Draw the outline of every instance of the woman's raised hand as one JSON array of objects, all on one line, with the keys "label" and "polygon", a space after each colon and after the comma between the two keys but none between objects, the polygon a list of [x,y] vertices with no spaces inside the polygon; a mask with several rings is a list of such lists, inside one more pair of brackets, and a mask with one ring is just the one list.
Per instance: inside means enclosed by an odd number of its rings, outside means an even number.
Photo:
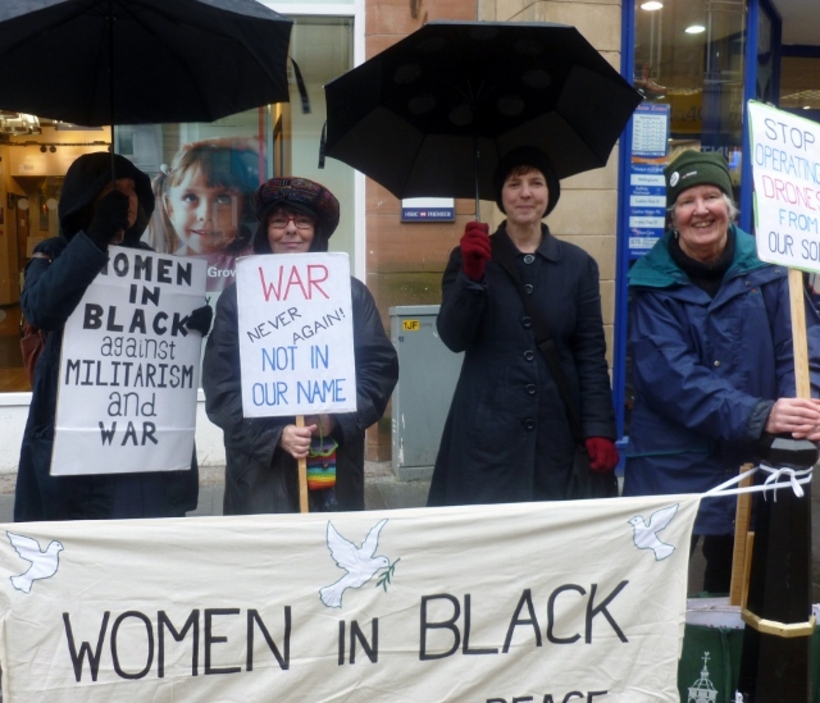
[{"label": "woman's raised hand", "polygon": [[460,244],[464,271],[469,278],[475,281],[483,279],[486,263],[491,257],[491,246],[489,236],[489,224],[472,221],[466,225]]}]

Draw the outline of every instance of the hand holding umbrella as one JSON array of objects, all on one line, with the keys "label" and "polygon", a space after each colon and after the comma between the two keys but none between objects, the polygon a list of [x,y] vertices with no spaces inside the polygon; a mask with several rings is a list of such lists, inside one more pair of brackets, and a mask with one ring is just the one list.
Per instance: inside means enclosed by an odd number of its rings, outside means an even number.
[{"label": "hand holding umbrella", "polygon": [[100,250],[107,251],[109,244],[116,244],[117,240],[121,241],[125,231],[129,228],[129,197],[118,190],[111,190],[96,203],[92,220],[86,232],[89,237]]},{"label": "hand holding umbrella", "polygon": [[467,224],[465,232],[460,241],[463,263],[463,268],[467,276],[477,282],[483,278],[486,264],[491,257],[491,245],[489,237],[489,224],[472,221]]}]

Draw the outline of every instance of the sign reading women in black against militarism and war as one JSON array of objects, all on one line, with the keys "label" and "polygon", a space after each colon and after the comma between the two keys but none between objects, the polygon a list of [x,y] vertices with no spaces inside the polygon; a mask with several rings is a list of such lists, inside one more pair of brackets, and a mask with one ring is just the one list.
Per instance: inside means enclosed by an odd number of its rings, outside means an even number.
[{"label": "sign reading women in black against militarism and war", "polygon": [[205,303],[205,262],[130,248],[110,247],[108,263],[90,286],[65,325],[59,378],[55,436],[51,473],[57,475],[182,470],[190,467],[194,438],[202,336],[186,328],[188,314]]},{"label": "sign reading women in black against militarism and war", "polygon": [[356,383],[349,259],[345,253],[307,253],[274,256],[266,255],[243,257],[237,264],[238,327],[240,354],[243,413],[245,417],[269,417],[351,412],[356,410]]}]

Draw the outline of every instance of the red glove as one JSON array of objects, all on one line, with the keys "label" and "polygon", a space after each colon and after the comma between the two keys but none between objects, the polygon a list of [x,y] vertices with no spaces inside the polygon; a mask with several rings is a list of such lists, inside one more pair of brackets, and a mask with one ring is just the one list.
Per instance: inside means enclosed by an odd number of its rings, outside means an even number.
[{"label": "red glove", "polygon": [[619,454],[613,441],[609,439],[600,437],[590,437],[585,440],[585,444],[590,458],[590,469],[599,473],[608,473],[615,469],[620,459]]},{"label": "red glove", "polygon": [[460,240],[460,244],[463,262],[463,268],[467,276],[474,281],[481,280],[484,274],[486,263],[491,257],[491,246],[489,236],[489,224],[472,221],[466,225],[464,234]]}]

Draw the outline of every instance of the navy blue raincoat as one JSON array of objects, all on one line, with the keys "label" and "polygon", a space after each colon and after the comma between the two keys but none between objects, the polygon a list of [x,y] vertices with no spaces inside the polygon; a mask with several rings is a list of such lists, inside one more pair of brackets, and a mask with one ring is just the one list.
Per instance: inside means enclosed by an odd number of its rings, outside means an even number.
[{"label": "navy blue raincoat", "polygon": [[[692,282],[668,254],[669,232],[629,272],[630,305],[629,336],[635,402],[630,422],[623,495],[705,492],[736,475],[742,463],[754,460],[754,444],[760,437],[776,398],[795,396],[794,363],[787,268],[764,263],[756,257],[754,238],[733,225],[729,235],[735,237],[735,256],[714,299]],[[736,497],[704,499],[695,526],[694,534],[729,534],[733,532]],[[820,378],[820,319],[806,298],[806,315],[813,386],[817,389]]]}]

